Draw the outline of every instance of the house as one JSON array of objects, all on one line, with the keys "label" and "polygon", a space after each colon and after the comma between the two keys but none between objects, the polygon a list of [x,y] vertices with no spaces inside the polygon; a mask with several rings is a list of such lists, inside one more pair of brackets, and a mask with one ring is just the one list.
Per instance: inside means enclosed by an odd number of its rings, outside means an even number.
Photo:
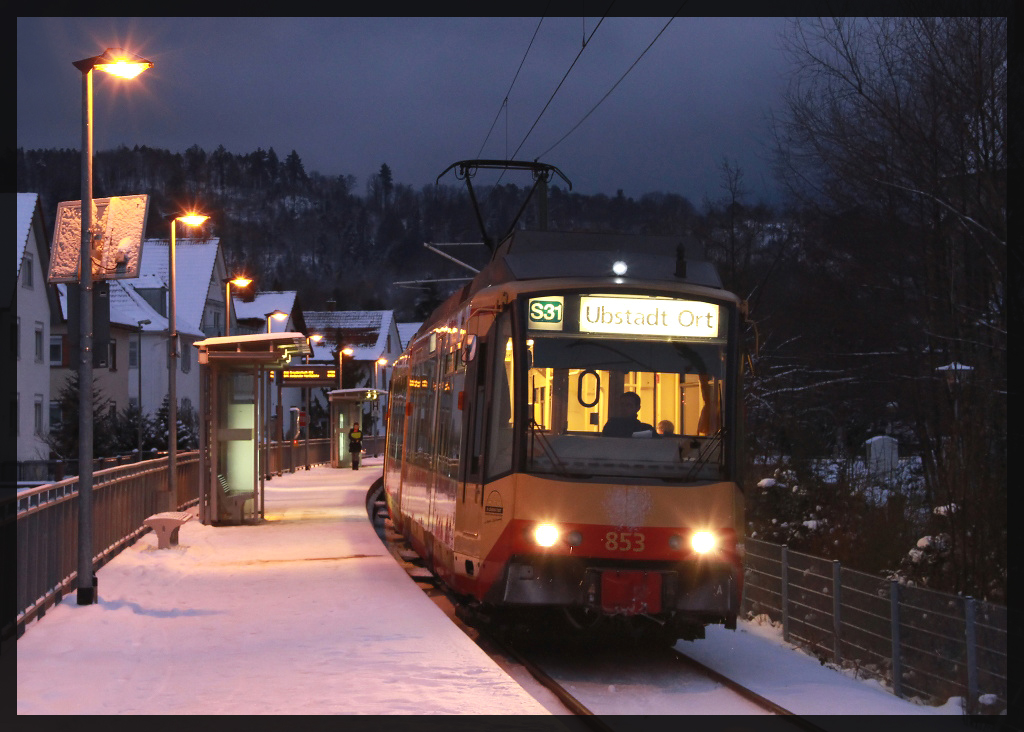
[{"label": "house", "polygon": [[401,342],[401,348],[403,351],[407,348],[413,337],[422,325],[422,322],[404,322],[402,323],[398,323],[397,326]]},{"label": "house", "polygon": [[44,438],[49,433],[49,408],[51,390],[47,364],[52,322],[60,319],[55,289],[47,283],[49,255],[49,240],[43,223],[39,195],[35,193],[18,193],[16,202],[17,236],[15,250],[17,260],[14,280],[15,292],[3,294],[4,319],[14,320],[10,325],[15,351],[17,386],[14,398],[10,405],[9,425],[17,441],[16,453],[18,463],[48,460],[49,448]]},{"label": "house", "polygon": [[[141,400],[142,413],[155,416],[169,392],[168,336],[169,318],[169,241],[160,239],[144,240],[138,278],[110,279],[110,350],[107,368],[93,369],[97,388],[112,402],[112,409],[120,410]],[[226,270],[217,238],[176,240],[175,297],[175,329],[178,335],[178,369],[175,382],[180,414],[199,407],[198,351],[191,344],[210,336],[223,335],[224,325]],[[68,360],[67,329],[66,324],[56,328],[51,344],[51,390],[57,395],[74,367]],[[59,289],[64,318],[67,311],[66,289],[62,284]]]},{"label": "house", "polygon": [[[306,311],[305,320],[309,334],[321,334],[324,338],[315,346],[311,362],[334,363],[339,364],[343,388],[366,387],[387,391],[393,362],[401,355],[403,346],[393,310],[353,311]],[[368,435],[384,434],[383,416],[387,408],[387,394],[382,394],[381,399],[366,408],[364,419],[364,429]],[[351,356],[343,353],[346,348],[352,348]]]},{"label": "house", "polygon": [[[232,297],[232,307],[238,324],[236,334],[279,332],[307,332],[301,307],[295,291],[268,291],[256,293],[248,297]],[[265,412],[268,418],[267,429],[272,439],[287,438],[294,432],[295,422],[292,418],[292,410],[305,410],[305,395],[301,387],[289,387],[283,388],[269,388],[268,393],[268,404]],[[281,431],[278,435],[278,405],[280,405]]]}]

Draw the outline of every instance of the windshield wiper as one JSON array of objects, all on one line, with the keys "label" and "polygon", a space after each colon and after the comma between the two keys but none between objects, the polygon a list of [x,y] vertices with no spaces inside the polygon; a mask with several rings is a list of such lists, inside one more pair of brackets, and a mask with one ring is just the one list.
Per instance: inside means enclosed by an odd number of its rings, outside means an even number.
[{"label": "windshield wiper", "polygon": [[693,465],[687,474],[684,480],[688,481],[692,479],[698,471],[708,463],[713,452],[716,444],[721,442],[724,432],[725,431],[721,428],[712,435],[707,438],[701,447],[694,461]]},{"label": "windshield wiper", "polygon": [[[543,432],[543,428],[535,419],[531,417],[529,423],[532,438],[539,442],[544,453],[551,462],[555,472],[565,477],[570,477],[570,474],[561,461]],[[535,452],[531,442],[531,447],[530,456],[532,462]]]}]

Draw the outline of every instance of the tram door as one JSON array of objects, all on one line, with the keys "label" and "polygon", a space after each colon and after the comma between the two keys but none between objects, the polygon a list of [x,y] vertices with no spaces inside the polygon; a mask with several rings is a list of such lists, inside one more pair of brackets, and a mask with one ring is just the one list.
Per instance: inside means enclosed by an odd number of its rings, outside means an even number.
[{"label": "tram door", "polygon": [[467,364],[462,393],[463,444],[460,481],[456,498],[456,552],[479,557],[479,550],[483,487],[482,483],[483,465],[483,447],[485,442],[486,404],[485,382],[486,346],[482,341],[478,341],[471,350],[472,356]]}]

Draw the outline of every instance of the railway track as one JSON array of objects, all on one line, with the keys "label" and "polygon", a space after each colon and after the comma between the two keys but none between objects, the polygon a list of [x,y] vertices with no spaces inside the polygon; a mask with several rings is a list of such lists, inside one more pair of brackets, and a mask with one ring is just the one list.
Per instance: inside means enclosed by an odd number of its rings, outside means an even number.
[{"label": "railway track", "polygon": [[[575,727],[604,732],[614,732],[620,728],[607,721],[609,715],[621,714],[621,709],[607,706],[593,688],[614,689],[624,678],[641,680],[624,686],[627,694],[635,687],[642,686],[665,690],[637,704],[647,712],[677,706],[679,714],[734,713],[776,715],[784,728],[793,727],[811,732],[819,732],[822,728],[673,648],[605,649],[558,647],[553,650],[550,644],[523,645],[476,622],[471,611],[458,603],[423,565],[419,558],[390,527],[383,502],[374,498],[372,488],[367,503],[368,513],[378,534],[389,550],[410,576],[457,625],[500,665],[519,680],[525,672],[564,707],[565,713],[576,717]],[[688,708],[687,696],[707,696],[709,682],[722,690],[715,711]],[[697,687],[697,693],[685,691],[685,687]],[[736,701],[727,701],[730,694]]]}]

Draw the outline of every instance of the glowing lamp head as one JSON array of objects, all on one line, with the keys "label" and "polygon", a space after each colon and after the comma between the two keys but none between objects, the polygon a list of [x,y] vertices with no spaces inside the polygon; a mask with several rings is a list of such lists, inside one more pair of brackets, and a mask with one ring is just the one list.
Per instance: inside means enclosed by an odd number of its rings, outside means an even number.
[{"label": "glowing lamp head", "polygon": [[533,536],[534,540],[539,546],[547,548],[552,546],[558,541],[560,534],[558,527],[552,524],[546,523],[536,525],[533,531]]},{"label": "glowing lamp head", "polygon": [[321,334],[315,333],[309,336],[310,341],[317,343],[325,337]]},{"label": "glowing lamp head", "polygon": [[612,270],[615,275],[620,276],[625,275],[628,269],[628,267],[625,261],[619,260],[614,262],[612,266]]},{"label": "glowing lamp head", "polygon": [[717,539],[713,533],[706,531],[697,531],[691,537],[691,546],[696,553],[701,554],[705,554],[715,550],[717,543]]},{"label": "glowing lamp head", "polygon": [[147,69],[152,67],[152,63],[142,63],[134,62],[124,59],[119,59],[111,63],[102,63],[95,66],[96,69],[121,78],[131,79],[137,76]]},{"label": "glowing lamp head", "polygon": [[191,213],[176,217],[176,220],[181,222],[189,226],[197,226],[206,221],[210,217],[203,215],[194,213]]},{"label": "glowing lamp head", "polygon": [[237,287],[247,287],[252,281],[251,279],[243,276],[238,276],[230,280],[230,283]]}]

